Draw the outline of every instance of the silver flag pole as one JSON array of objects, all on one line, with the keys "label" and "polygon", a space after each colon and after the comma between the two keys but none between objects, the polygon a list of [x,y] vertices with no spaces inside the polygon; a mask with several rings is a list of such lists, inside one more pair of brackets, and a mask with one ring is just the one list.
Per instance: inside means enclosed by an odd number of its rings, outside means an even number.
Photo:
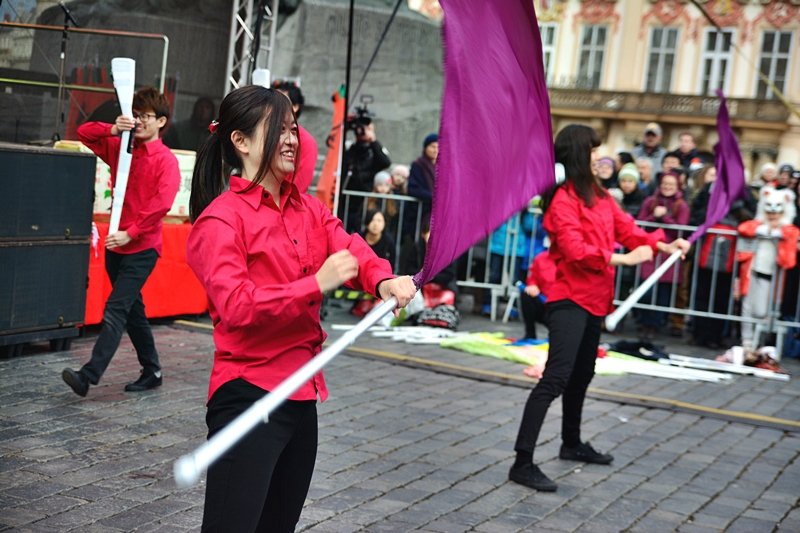
[{"label": "silver flag pole", "polygon": [[293,393],[317,374],[322,368],[356,340],[360,335],[386,315],[394,310],[399,302],[393,297],[375,307],[354,327],[289,377],[271,392],[254,404],[211,438],[192,452],[181,457],[174,463],[174,476],[177,485],[182,488],[190,487],[198,481],[202,473],[260,423],[266,423],[271,412],[279,406]]}]

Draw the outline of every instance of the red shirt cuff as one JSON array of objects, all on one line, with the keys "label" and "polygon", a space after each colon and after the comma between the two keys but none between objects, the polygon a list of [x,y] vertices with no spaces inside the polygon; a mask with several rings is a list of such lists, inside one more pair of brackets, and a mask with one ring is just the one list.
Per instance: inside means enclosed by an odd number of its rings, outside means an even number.
[{"label": "red shirt cuff", "polygon": [[313,275],[304,277],[294,282],[293,285],[294,292],[301,297],[320,297],[322,293],[315,276]]}]

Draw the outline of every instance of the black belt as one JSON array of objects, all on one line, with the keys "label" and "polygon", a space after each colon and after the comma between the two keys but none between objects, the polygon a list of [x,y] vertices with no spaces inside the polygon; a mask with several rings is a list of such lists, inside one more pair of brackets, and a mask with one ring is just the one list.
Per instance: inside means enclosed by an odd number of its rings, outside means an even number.
[{"label": "black belt", "polygon": [[755,276],[759,278],[767,280],[771,280],[772,279],[772,275],[770,274],[766,274],[759,272],[755,272]]}]

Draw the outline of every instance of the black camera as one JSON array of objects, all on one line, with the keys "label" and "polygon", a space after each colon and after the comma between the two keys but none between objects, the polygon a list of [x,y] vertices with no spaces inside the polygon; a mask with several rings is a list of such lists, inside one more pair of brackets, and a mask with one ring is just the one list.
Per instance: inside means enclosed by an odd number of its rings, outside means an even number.
[{"label": "black camera", "polygon": [[363,135],[366,126],[372,123],[372,120],[374,116],[368,109],[368,105],[374,101],[373,97],[369,95],[362,95],[360,99],[362,105],[355,108],[355,113],[348,115],[346,123],[347,129],[354,131],[357,137]]}]

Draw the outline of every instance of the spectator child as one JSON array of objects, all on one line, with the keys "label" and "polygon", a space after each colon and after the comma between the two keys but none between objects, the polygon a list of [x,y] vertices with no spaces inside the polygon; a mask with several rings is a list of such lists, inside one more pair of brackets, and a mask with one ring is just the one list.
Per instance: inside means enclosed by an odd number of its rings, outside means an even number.
[{"label": "spectator child", "polygon": [[[397,231],[396,225],[398,212],[397,201],[391,199],[371,197],[367,199],[367,213],[365,214],[364,225],[365,229],[369,222],[369,211],[383,211],[383,215],[385,224],[385,228],[390,235],[395,236]],[[372,193],[385,194],[392,194],[392,177],[386,170],[376,173]]]},{"label": "spectator child", "polygon": [[622,206],[623,210],[634,218],[638,215],[640,209],[645,199],[645,195],[639,187],[639,173],[636,167],[633,163],[626,163],[621,169],[618,176],[618,184],[620,189],[623,193]]},{"label": "spectator child", "polygon": [[[492,233],[489,240],[489,248],[490,254],[488,283],[499,284],[503,282],[504,269],[512,279],[507,280],[512,284],[523,279],[526,274],[526,265],[528,265],[533,226],[533,215],[526,210],[512,216]],[[491,316],[491,304],[492,292],[489,288],[484,293],[484,301],[481,311],[482,315]],[[516,311],[512,309],[511,316],[515,317]],[[509,264],[504,264],[504,258],[508,258]]]},{"label": "spectator child", "polygon": [[[774,280],[779,268],[787,270],[794,268],[797,257],[797,242],[800,232],[789,217],[787,208],[793,200],[789,191],[766,186],[760,191],[759,209],[755,219],[741,223],[738,227],[738,233],[748,239],[755,239],[747,250],[740,251],[738,258],[742,263],[740,271],[740,293],[743,297],[742,306],[742,317],[752,319],[763,319],[767,317],[769,303],[774,301],[769,292],[775,291]],[[759,347],[761,327],[745,321],[741,324],[742,344],[745,351],[754,350]]]},{"label": "spectator child", "polygon": [[520,296],[523,317],[525,325],[525,338],[536,339],[536,323],[546,325],[545,304],[550,287],[555,280],[556,272],[555,264],[550,257],[549,251],[545,250],[536,256],[531,263],[525,287]]},{"label": "spectator child", "polygon": [[402,195],[408,195],[408,181],[410,170],[408,166],[400,164],[392,165],[390,172],[392,180],[392,189],[395,194]]}]

